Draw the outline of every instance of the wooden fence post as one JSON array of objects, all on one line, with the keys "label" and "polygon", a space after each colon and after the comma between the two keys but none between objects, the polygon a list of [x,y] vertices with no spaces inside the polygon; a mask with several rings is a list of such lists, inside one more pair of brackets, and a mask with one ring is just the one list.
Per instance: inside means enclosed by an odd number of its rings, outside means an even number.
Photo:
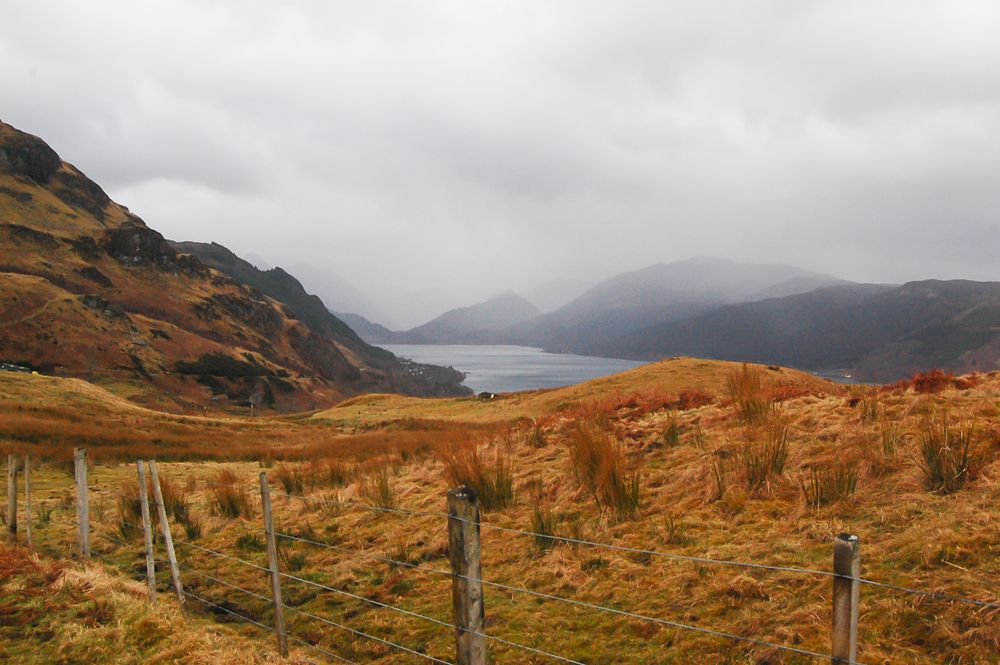
[{"label": "wooden fence post", "polygon": [[287,636],[283,602],[282,597],[276,539],[274,531],[272,509],[269,492],[267,473],[262,471],[259,475],[268,558],[271,577],[272,594],[274,609],[274,628],[277,640],[279,653],[283,658],[288,656]]},{"label": "wooden fence post", "polygon": [[6,517],[8,529],[12,539],[16,539],[17,533],[17,455],[12,453],[8,455],[7,468],[7,497],[8,501]]},{"label": "wooden fence post", "polygon": [[24,485],[25,530],[26,544],[30,549],[32,546],[32,534],[31,530],[32,526],[30,472],[30,458],[26,453],[23,463]]},{"label": "wooden fence post", "polygon": [[179,603],[183,606],[185,599],[174,549],[173,542],[161,489],[155,460],[148,460],[153,491],[163,538],[170,568],[173,583]]},{"label": "wooden fence post", "polygon": [[484,607],[480,550],[480,517],[477,493],[468,486],[450,490],[447,495],[449,550],[449,558],[453,575],[452,581],[453,593],[453,616],[456,629],[456,665],[486,665],[487,652],[483,633],[485,613]]},{"label": "wooden fence post", "polygon": [[77,509],[78,543],[81,555],[85,560],[90,558],[89,506],[86,450],[82,448],[75,448],[74,453],[74,466],[77,494]]},{"label": "wooden fence post", "polygon": [[837,536],[834,545],[833,610],[832,649],[832,663],[855,663],[857,658],[857,643],[859,608],[859,591],[860,585],[857,579],[860,575],[860,544],[857,536],[842,533]]},{"label": "wooden fence post", "polygon": [[138,484],[143,526],[147,579],[149,594],[149,601],[151,605],[155,605],[156,597],[155,563],[154,564],[151,521],[144,465],[144,461],[138,460],[137,465]]}]

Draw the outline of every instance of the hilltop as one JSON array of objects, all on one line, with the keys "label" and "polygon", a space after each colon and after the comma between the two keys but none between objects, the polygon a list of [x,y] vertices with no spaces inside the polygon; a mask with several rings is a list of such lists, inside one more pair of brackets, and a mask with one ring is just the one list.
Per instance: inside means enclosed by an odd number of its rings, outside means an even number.
[{"label": "hilltop", "polygon": [[209,266],[193,254],[179,250],[129,210],[111,200],[103,190],[36,137],[0,123],[0,305],[5,315],[0,327],[0,360],[27,365],[42,371],[88,378],[145,402],[171,404],[176,408],[238,404],[301,410],[372,390],[427,394],[462,394],[460,373],[404,362],[363,342],[284,272],[247,270],[234,256],[226,257],[232,267],[228,272]]}]

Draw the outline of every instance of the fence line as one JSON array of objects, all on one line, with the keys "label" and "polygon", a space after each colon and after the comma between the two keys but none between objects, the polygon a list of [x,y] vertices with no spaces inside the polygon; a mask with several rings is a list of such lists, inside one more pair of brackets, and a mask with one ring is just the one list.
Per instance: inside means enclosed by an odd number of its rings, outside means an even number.
[{"label": "fence line", "polygon": [[[452,572],[279,531],[267,519],[268,478],[261,472],[261,496],[265,509],[265,532],[273,546],[275,537],[301,542],[400,567],[451,578],[454,586],[455,621],[449,622],[281,571],[275,554],[268,567],[181,539],[176,544],[272,574],[272,598],[187,566],[183,570],[273,605],[276,623],[283,609],[389,647],[437,663],[451,664],[439,658],[288,605],[281,600],[279,579],[283,578],[346,597],[388,611],[454,630],[459,644],[457,665],[484,665],[486,652],[462,651],[463,635],[476,637],[572,665],[584,665],[579,661],[482,632],[482,585],[513,593],[524,594],[537,598],[747,644],[848,665],[863,665],[855,657],[858,614],[857,587],[863,585],[949,603],[961,603],[983,608],[1000,609],[1000,602],[986,601],[870,580],[858,573],[857,538],[838,535],[836,552],[842,541],[854,543],[854,567],[845,570],[842,566],[830,571],[685,555],[524,530],[481,521],[476,494],[466,488],[461,489],[472,511],[458,514],[449,500],[449,512],[418,510],[368,504],[338,495],[328,500],[278,491],[288,499],[348,505],[380,513],[416,517],[447,518],[449,526],[458,523],[475,527],[472,546],[463,556],[474,556],[474,567],[456,568],[455,542],[449,543]],[[827,578],[834,581],[834,655],[756,638],[674,621],[485,579],[479,568],[479,528],[508,534],[679,561]],[[114,560],[106,553],[91,551],[86,451],[77,448],[75,455],[78,545],[84,558],[91,555],[133,575],[138,571]],[[192,598],[271,632],[272,627],[181,588],[166,515],[161,511],[161,525],[178,596]],[[479,623],[470,628],[468,615],[458,616],[462,594],[478,594]],[[355,662],[298,637],[286,636],[283,625],[272,628],[281,640],[289,638],[341,662]],[[136,545],[104,531],[93,535],[129,549]],[[120,523],[142,532],[142,527],[120,516]],[[151,585],[150,602],[156,597],[150,570],[146,573]],[[234,483],[220,483],[214,487],[233,487]],[[157,495],[158,508],[162,511],[162,499]],[[155,462],[150,464],[155,479]],[[853,591],[845,591],[845,582]]]},{"label": "fence line", "polygon": [[[835,572],[812,569],[692,556],[632,547],[540,533],[503,526],[481,521],[479,526],[492,530],[571,544],[588,546],[626,553],[654,556],[661,558],[698,563],[720,565],[741,568],[812,575],[819,577],[853,580],[865,585],[882,588],[949,602],[959,602],[984,607],[1000,609],[1000,602],[984,601],[875,581],[859,576],[842,575]],[[337,502],[344,503],[376,512],[412,516],[438,516],[448,518],[448,513],[432,511],[416,511],[400,508],[378,506],[341,498]],[[301,499],[305,501],[322,501],[311,497],[280,492],[282,496]],[[469,521],[453,515],[450,519],[462,522]],[[308,540],[286,534],[278,534],[284,537]],[[328,543],[321,544],[336,550],[336,547]]]},{"label": "fence line", "polygon": [[[346,551],[356,555],[365,556],[390,564],[420,571],[483,584],[505,591],[524,594],[543,599],[560,602],[585,608],[624,616],[628,618],[665,625],[675,628],[703,633],[736,641],[744,642],[817,658],[829,658],[829,655],[749,637],[681,623],[599,605],[484,579],[479,579],[442,570],[401,561],[377,555],[370,555],[366,553],[308,539],[301,538],[278,532],[278,536],[340,551]],[[863,665],[855,661],[844,661],[850,665]]]}]

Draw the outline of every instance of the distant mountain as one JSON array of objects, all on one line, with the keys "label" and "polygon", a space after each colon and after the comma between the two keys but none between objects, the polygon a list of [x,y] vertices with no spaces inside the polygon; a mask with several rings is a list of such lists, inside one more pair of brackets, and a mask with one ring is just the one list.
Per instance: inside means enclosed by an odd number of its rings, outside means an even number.
[{"label": "distant mountain", "polygon": [[0,359],[60,374],[90,378],[127,391],[130,397],[179,408],[230,403],[298,409],[334,402],[363,391],[394,391],[425,395],[462,393],[460,372],[409,363],[363,342],[349,327],[331,315],[289,275],[279,269],[260,271],[219,245],[173,245],[126,208],[112,201],[100,186],[58,156],[43,140],[0,122],[0,312]]},{"label": "distant mountain", "polygon": [[569,278],[551,280],[537,285],[524,294],[527,299],[534,304],[543,312],[551,312],[573,301],[594,286],[594,282]]},{"label": "distant mountain", "polygon": [[335,315],[351,327],[367,343],[376,345],[389,344],[424,344],[429,343],[427,339],[418,334],[407,331],[394,331],[380,324],[373,322],[358,314],[343,312],[335,312]]},{"label": "distant mountain", "polygon": [[908,283],[901,286],[869,285],[839,285],[796,295],[722,307],[688,319],[661,324],[625,336],[603,347],[605,353],[636,358],[655,358],[677,354],[788,365],[812,370],[844,370],[865,381],[892,381],[930,367],[942,367],[961,372],[990,371],[1000,366],[1000,283],[928,280]]},{"label": "distant mountain", "polygon": [[696,258],[665,264],[659,264],[613,277],[597,285],[570,303],[553,312],[505,329],[501,337],[509,342],[541,347],[551,351],[591,354],[607,353],[611,343],[624,336],[645,328],[702,314],[724,305],[752,300],[771,290],[795,292],[843,282],[836,278],[782,265],[741,263],[715,258]]},{"label": "distant mountain", "polygon": [[533,320],[542,314],[536,306],[524,298],[509,291],[479,304],[448,311],[427,323],[412,329],[410,333],[425,339],[430,343],[443,344],[483,343],[495,338],[497,331]]},{"label": "distant mountain", "polygon": [[295,275],[306,290],[317,295],[331,312],[348,312],[357,313],[371,320],[390,322],[385,313],[356,285],[341,275],[328,268],[322,268],[306,262],[297,262],[288,266],[288,272]]}]

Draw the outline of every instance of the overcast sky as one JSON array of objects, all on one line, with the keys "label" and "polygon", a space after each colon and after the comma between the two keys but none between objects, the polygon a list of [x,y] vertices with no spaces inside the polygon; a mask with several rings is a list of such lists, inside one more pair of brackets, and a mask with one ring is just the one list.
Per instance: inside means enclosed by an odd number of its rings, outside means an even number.
[{"label": "overcast sky", "polygon": [[1000,2],[742,0],[711,2],[469,1],[266,2],[210,0],[158,2],[4,1],[0,29],[0,119],[40,136],[153,227],[173,239],[216,241],[261,261],[345,279],[364,293],[392,325],[410,325],[509,288],[524,291],[553,278],[596,280],[631,268],[698,255],[790,263],[856,280],[892,282],[931,277],[1000,280]]}]

